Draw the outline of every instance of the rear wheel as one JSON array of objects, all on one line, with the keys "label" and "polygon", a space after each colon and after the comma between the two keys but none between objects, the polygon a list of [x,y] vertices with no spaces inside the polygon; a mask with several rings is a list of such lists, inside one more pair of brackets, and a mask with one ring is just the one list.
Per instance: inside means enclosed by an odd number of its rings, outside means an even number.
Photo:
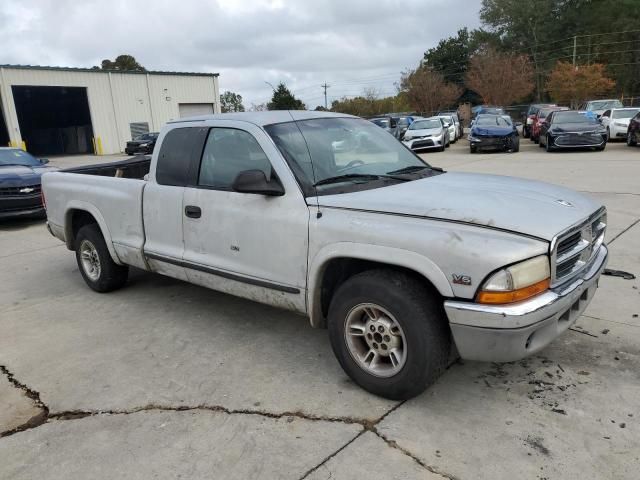
[{"label": "rear wheel", "polygon": [[121,287],[126,283],[128,275],[128,267],[116,264],[113,260],[109,252],[101,232],[97,224],[90,224],[82,227],[78,232],[75,239],[75,251],[77,263],[80,271],[87,285],[94,290],[102,293],[112,291]]},{"label": "rear wheel", "polygon": [[353,276],[339,287],[331,302],[328,319],[329,334],[333,350],[343,369],[353,381],[369,392],[391,399],[406,399],[420,394],[441,375],[446,367],[451,347],[451,337],[440,299],[417,279],[401,272],[390,270],[371,270]]}]

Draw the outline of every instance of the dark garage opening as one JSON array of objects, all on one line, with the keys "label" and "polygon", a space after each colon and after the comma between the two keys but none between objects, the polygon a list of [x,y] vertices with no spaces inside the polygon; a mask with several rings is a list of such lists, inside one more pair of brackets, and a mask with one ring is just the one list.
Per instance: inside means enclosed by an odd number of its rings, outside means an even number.
[{"label": "dark garage opening", "polygon": [[82,87],[23,86],[12,86],[13,95],[22,138],[26,144],[27,151],[38,156],[53,155],[93,153],[92,139],[93,135],[86,88]]},{"label": "dark garage opening", "polygon": [[7,126],[2,105],[1,98],[0,100],[0,147],[4,147],[8,146],[9,138]]}]

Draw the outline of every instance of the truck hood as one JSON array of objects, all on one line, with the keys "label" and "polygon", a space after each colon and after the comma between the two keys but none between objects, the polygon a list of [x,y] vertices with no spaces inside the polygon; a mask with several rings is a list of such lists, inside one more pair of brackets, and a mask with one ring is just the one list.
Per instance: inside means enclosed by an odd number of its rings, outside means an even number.
[{"label": "truck hood", "polygon": [[312,200],[322,206],[438,219],[459,222],[504,230],[535,237],[549,241],[556,235],[567,228],[583,220],[602,206],[591,198],[569,189],[551,184],[513,177],[468,173],[449,172],[435,176],[380,188],[349,193],[319,196]]},{"label": "truck hood", "polygon": [[41,176],[45,172],[58,170],[54,167],[44,166],[32,166],[9,165],[5,166],[0,166],[0,188],[5,187],[17,187],[25,185],[32,185],[39,184]]}]

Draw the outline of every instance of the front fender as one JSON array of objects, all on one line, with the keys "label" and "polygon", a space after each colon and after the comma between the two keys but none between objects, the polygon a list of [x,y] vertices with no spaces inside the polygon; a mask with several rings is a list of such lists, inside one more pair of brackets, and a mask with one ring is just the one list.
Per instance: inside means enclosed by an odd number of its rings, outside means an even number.
[{"label": "front fender", "polygon": [[324,246],[312,259],[309,266],[309,287],[307,291],[308,310],[312,326],[317,327],[323,324],[324,320],[321,305],[321,285],[324,272],[329,261],[338,258],[347,258],[365,260],[406,268],[414,271],[429,280],[443,297],[454,297],[451,286],[442,270],[432,261],[427,257],[411,251],[385,246],[347,242],[339,242]]}]

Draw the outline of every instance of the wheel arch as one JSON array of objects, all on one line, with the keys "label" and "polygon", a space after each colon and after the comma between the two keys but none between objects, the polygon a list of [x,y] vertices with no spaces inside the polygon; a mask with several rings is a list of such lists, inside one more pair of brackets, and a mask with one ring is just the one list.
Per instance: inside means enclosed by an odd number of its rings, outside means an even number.
[{"label": "wheel arch", "polygon": [[344,242],[327,246],[320,251],[310,263],[309,274],[309,287],[307,293],[307,304],[311,325],[316,328],[326,327],[326,317],[331,297],[338,287],[347,279],[354,275],[363,271],[372,269],[389,268],[403,271],[416,276],[428,285],[442,297],[454,297],[453,291],[444,273],[435,263],[425,256],[406,250],[383,246],[351,243]]},{"label": "wheel arch", "polygon": [[77,233],[81,227],[93,223],[97,224],[102,234],[109,252],[114,262],[121,265],[122,263],[118,257],[113,245],[112,239],[109,230],[105,221],[99,210],[93,205],[85,202],[75,201],[69,203],[65,212],[65,218],[64,222],[65,228],[65,241],[66,245],[69,250],[74,250],[74,244]]}]

